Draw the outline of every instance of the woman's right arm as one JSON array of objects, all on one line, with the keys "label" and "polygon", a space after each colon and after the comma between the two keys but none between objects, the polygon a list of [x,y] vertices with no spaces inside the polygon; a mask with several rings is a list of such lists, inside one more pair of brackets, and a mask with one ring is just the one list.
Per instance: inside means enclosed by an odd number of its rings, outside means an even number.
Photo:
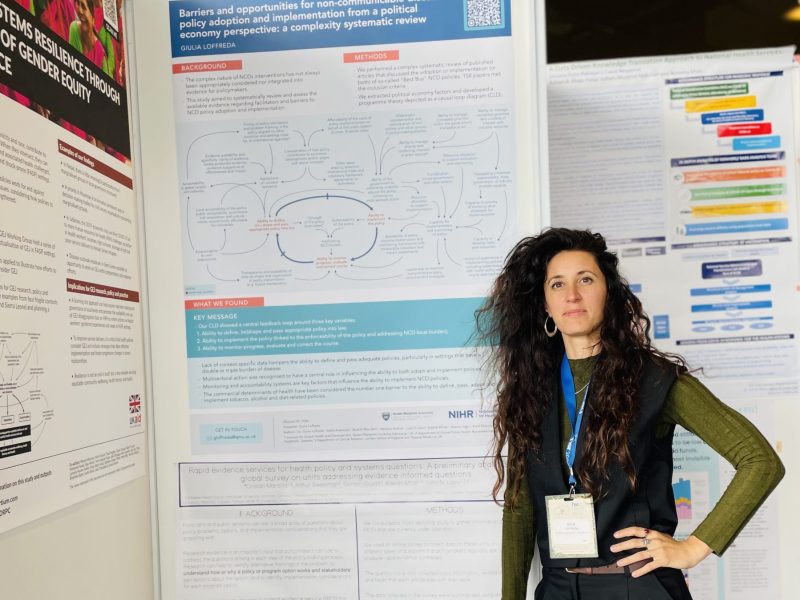
[{"label": "woman's right arm", "polygon": [[534,553],[536,529],[534,511],[526,478],[522,476],[520,487],[513,510],[506,504],[503,509],[502,544],[502,600],[525,600],[527,591],[527,582]]}]

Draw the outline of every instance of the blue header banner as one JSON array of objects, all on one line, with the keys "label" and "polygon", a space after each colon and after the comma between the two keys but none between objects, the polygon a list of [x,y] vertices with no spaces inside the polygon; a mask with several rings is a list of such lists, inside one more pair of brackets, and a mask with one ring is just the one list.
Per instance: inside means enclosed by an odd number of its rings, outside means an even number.
[{"label": "blue header banner", "polygon": [[510,36],[510,0],[266,0],[262,1],[174,0],[169,3],[173,58],[208,55],[278,51],[302,49],[369,45]]}]

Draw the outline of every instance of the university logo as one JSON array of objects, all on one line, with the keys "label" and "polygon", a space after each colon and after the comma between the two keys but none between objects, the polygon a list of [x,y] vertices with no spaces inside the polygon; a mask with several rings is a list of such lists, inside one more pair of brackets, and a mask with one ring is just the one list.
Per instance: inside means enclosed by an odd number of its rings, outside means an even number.
[{"label": "university logo", "polygon": [[134,394],[129,396],[128,402],[129,414],[129,424],[131,428],[140,426],[142,422],[141,405],[140,394]]}]

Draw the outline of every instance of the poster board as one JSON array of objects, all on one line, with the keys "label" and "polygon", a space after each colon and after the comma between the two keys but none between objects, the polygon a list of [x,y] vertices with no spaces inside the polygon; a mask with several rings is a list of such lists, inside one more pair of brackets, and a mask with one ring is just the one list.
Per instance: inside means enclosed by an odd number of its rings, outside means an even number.
[{"label": "poster board", "polygon": [[[230,557],[248,545],[261,557],[290,546],[302,554],[309,544],[289,531],[297,520],[326,528],[326,556],[307,559],[335,564],[291,567],[317,569],[312,585],[332,585],[345,598],[377,591],[390,574],[368,536],[355,551],[350,534],[395,514],[398,530],[417,520],[450,522],[448,533],[417,542],[428,545],[484,542],[484,552],[498,551],[500,510],[489,503],[482,458],[488,444],[485,413],[479,416],[480,398],[454,390],[468,379],[455,371],[477,298],[485,292],[490,276],[466,277],[465,256],[478,271],[503,259],[500,245],[538,227],[538,175],[527,166],[540,161],[536,148],[541,124],[531,106],[544,92],[528,66],[541,62],[544,38],[534,38],[534,16],[526,3],[501,3],[514,35],[487,33],[478,42],[451,36],[436,23],[409,32],[380,44],[354,38],[339,46],[321,33],[294,36],[293,49],[238,47],[217,47],[211,57],[179,37],[179,32],[224,31],[252,25],[230,21],[246,17],[235,12],[216,24],[197,25],[224,16],[192,12],[228,8],[218,3],[173,3],[173,61],[165,66],[163,38],[143,51],[170,71],[169,77],[149,79],[142,96],[142,115],[155,112],[153,128],[143,132],[146,211],[151,289],[155,394],[191,400],[186,404],[155,405],[157,422],[171,422],[170,430],[157,437],[162,594],[173,597],[248,593],[263,583],[263,576],[243,569],[227,588],[217,588],[197,533],[211,520],[242,525],[242,537],[208,532]],[[366,375],[384,358],[387,372],[402,369],[391,361],[414,361],[412,369],[449,370],[450,391],[436,402],[430,384],[373,397],[365,384],[353,400],[316,382],[292,401],[261,396],[263,403],[214,404],[197,379],[209,364],[227,364],[225,377],[266,362],[313,380],[325,359],[327,369],[340,369],[334,358],[351,358]],[[366,503],[365,486],[340,475],[349,468],[383,478],[419,467],[426,477],[444,463],[465,488],[449,488],[459,511],[484,524],[477,533],[453,537],[463,519],[432,497],[407,489],[406,504]],[[301,335],[310,337],[269,343],[308,344],[302,353],[257,350],[234,359],[199,355],[212,350],[198,324],[216,322],[233,307],[240,326],[245,314],[274,328],[253,337]],[[419,71],[409,93],[450,92],[424,108],[409,101],[357,106],[357,79],[390,68]],[[199,104],[226,102],[233,84],[286,72],[297,73],[303,97],[294,102],[263,96],[257,109],[241,115],[242,105],[207,115]],[[313,489],[294,489],[288,507],[273,506],[280,490],[253,482],[316,467],[346,504],[313,505]],[[215,478],[237,474],[252,478],[241,492],[254,491],[244,525],[231,495],[216,499],[229,506],[207,507],[218,487]],[[410,243],[403,252],[414,255],[425,245],[425,260],[404,258],[411,265],[387,281],[354,282],[334,276],[369,278],[372,269],[399,259],[390,250]],[[459,567],[477,594],[493,597],[499,584],[497,564],[471,570]],[[474,230],[456,231],[453,225],[475,225],[453,211],[475,212],[482,201],[499,219],[488,214],[484,246],[472,243]],[[305,442],[292,420],[317,418],[329,442],[320,450]],[[338,219],[372,220],[339,240],[310,233]],[[433,82],[444,63],[461,62],[463,79],[473,61],[475,83]],[[266,588],[277,597],[297,589],[300,574],[288,571]],[[389,218],[407,218],[421,211],[420,233],[403,239],[402,224]],[[455,3],[405,3],[435,19]],[[428,436],[437,428],[451,431],[438,443],[411,440],[413,428]],[[347,345],[331,353],[331,332],[310,329],[339,326]],[[405,594],[426,594],[436,583],[409,580]],[[274,332],[277,320],[297,322],[310,331]],[[321,243],[334,262],[344,256],[349,264],[322,268]],[[456,557],[442,556],[428,571],[455,568]],[[151,29],[167,13],[136,13]],[[361,442],[341,441],[344,428],[360,428]],[[449,328],[419,321],[433,316],[452,320]],[[456,88],[476,88],[474,98],[456,98]],[[269,93],[291,93],[278,76]],[[329,214],[314,214],[325,201],[337,202]],[[269,548],[257,531],[275,528]],[[448,160],[438,168],[403,163]],[[383,423],[383,444],[368,440]],[[175,121],[171,123],[166,100],[173,94]],[[355,577],[358,562],[373,573]],[[446,244],[437,226],[452,228]],[[396,533],[395,544],[417,543]],[[234,103],[252,95],[238,88]],[[318,20],[284,16],[296,24]],[[436,593],[467,593],[463,586]],[[301,281],[327,275],[324,284]],[[258,389],[261,380],[239,382]],[[225,570],[240,568],[235,557]],[[449,111],[456,125],[444,122]]]},{"label": "poster board", "polygon": [[20,3],[4,0],[0,5],[0,101],[2,249],[0,322],[3,416],[0,425],[0,501],[2,505],[0,555],[4,568],[3,592],[10,597],[81,597],[106,593],[130,600],[152,597],[152,556],[150,526],[150,487],[147,479],[146,412],[139,269],[139,209],[134,197],[127,89],[124,84],[124,19],[122,3],[110,3],[107,12],[94,15],[103,50],[90,59],[69,43],[69,21],[55,22],[50,2]]},{"label": "poster board", "polygon": [[[788,471],[785,479],[721,559],[711,556],[686,574],[693,597],[703,599],[792,598],[791,562],[798,554],[787,534],[796,522],[789,500],[798,492],[793,436],[787,427],[797,410],[798,375],[797,332],[798,229],[797,224],[797,69],[792,48],[767,49],[559,64],[548,67],[551,174],[551,215],[553,225],[594,229],[603,233],[620,259],[621,267],[653,322],[652,338],[660,350],[682,354],[710,390],[757,425],[778,452]],[[732,477],[732,468],[696,437],[679,428],[675,436],[673,489],[680,521],[676,537],[687,537],[703,520]]]}]

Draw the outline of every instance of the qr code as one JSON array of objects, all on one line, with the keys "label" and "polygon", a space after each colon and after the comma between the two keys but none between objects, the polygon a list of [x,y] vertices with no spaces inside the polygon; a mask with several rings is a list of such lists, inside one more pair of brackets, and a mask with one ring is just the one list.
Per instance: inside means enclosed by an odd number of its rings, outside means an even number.
[{"label": "qr code", "polygon": [[116,39],[118,34],[117,28],[118,20],[119,14],[118,16],[117,4],[116,0],[103,0],[102,4],[104,20],[107,29],[109,30]]},{"label": "qr code", "polygon": [[504,0],[465,0],[466,4],[466,29],[489,28],[498,28],[504,26],[504,18],[502,6]]}]

